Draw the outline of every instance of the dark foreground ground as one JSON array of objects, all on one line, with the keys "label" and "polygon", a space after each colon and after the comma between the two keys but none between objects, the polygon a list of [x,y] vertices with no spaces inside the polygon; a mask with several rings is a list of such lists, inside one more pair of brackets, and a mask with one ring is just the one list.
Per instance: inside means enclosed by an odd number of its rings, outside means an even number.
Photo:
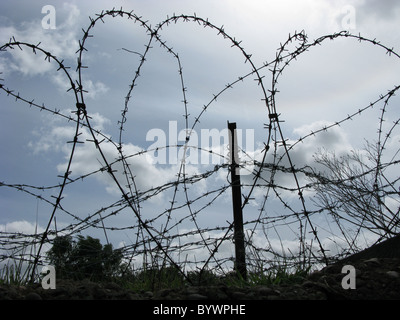
[{"label": "dark foreground ground", "polygon": [[[295,284],[262,286],[235,287],[222,284],[211,286],[188,286],[177,289],[165,289],[154,292],[146,291],[137,292],[128,290],[114,283],[102,284],[85,281],[76,281],[60,280],[56,282],[56,289],[43,289],[40,284],[29,286],[12,286],[0,284],[0,300],[7,300],[295,300],[299,299],[312,300],[384,300],[392,299],[400,300],[400,235],[398,235],[311,274],[302,281]],[[349,265],[354,267],[352,274],[355,278],[355,288],[348,288],[351,283],[349,271],[342,268]]]},{"label": "dark foreground ground", "polygon": [[[31,286],[16,286],[0,285],[0,299],[7,300],[115,300],[237,300],[287,300],[304,299],[311,300],[372,299],[400,299],[400,258],[369,258],[356,261],[340,262],[313,273],[301,283],[290,285],[283,285],[243,287],[238,287],[222,285],[193,287],[190,286],[178,289],[164,289],[157,292],[135,292],[127,290],[114,283],[102,284],[85,281],[78,282],[61,280],[56,282],[56,289],[44,290],[39,284]],[[356,289],[343,289],[342,282],[347,283],[348,272],[341,273],[344,265],[353,265],[355,269]]]}]

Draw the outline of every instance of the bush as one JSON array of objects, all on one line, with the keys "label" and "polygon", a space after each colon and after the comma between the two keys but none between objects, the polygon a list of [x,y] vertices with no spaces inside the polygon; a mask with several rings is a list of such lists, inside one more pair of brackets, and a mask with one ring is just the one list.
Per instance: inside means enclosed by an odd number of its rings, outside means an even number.
[{"label": "bush", "polygon": [[77,241],[73,240],[70,236],[63,236],[54,238],[53,246],[47,254],[51,264],[55,267],[57,278],[78,280],[87,279],[94,281],[100,281],[109,280],[119,272],[122,258],[121,251],[113,249],[111,244],[101,245],[100,240],[88,236],[85,238],[79,235]]}]

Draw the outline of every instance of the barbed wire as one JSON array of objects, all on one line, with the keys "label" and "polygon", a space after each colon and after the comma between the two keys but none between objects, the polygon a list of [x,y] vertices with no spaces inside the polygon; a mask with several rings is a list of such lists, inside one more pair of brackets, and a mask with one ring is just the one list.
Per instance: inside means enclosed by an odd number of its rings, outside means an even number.
[{"label": "barbed wire", "polygon": [[[221,254],[221,247],[233,241],[233,222],[226,220],[226,225],[204,226],[199,222],[224,196],[230,189],[231,183],[228,177],[229,155],[191,145],[192,136],[204,115],[219,98],[252,76],[259,90],[266,112],[264,146],[254,158],[243,149],[242,153],[254,167],[250,173],[251,181],[243,183],[243,210],[258,207],[256,216],[245,214],[246,241],[248,264],[254,266],[267,265],[284,258],[304,265],[312,263],[329,263],[328,249],[318,232],[325,229],[313,218],[331,214],[342,231],[342,216],[335,215],[343,206],[333,208],[331,204],[317,208],[308,204],[306,193],[317,193],[326,185],[341,187],[350,182],[373,175],[372,189],[364,189],[366,193],[375,197],[381,212],[388,211],[388,215],[382,218],[388,229],[386,233],[379,230],[382,239],[399,232],[399,209],[393,211],[384,203],[387,197],[399,203],[399,179],[385,174],[386,170],[399,164],[398,149],[388,162],[383,160],[383,154],[399,123],[400,119],[394,120],[388,129],[384,129],[385,115],[390,101],[399,89],[400,85],[379,96],[376,100],[337,120],[288,143],[288,139],[283,130],[280,111],[276,101],[278,91],[278,80],[286,69],[301,55],[326,42],[344,38],[357,41],[378,47],[391,57],[400,58],[398,53],[378,41],[344,31],[323,36],[309,43],[305,31],[293,33],[278,49],[274,60],[257,66],[240,42],[225,31],[224,26],[218,27],[206,19],[192,15],[173,15],[152,28],[150,24],[132,11],[114,8],[97,14],[83,32],[77,52],[76,80],[71,76],[70,67],[40,45],[19,41],[13,37],[5,44],[0,47],[0,52],[28,51],[35,55],[42,55],[45,61],[56,65],[56,71],[63,74],[75,101],[76,108],[69,116],[56,108],[40,104],[7,87],[1,78],[0,88],[6,95],[27,106],[60,118],[75,125],[74,135],[69,142],[70,152],[65,171],[57,185],[43,186],[0,181],[0,186],[24,193],[51,206],[52,211],[44,231],[33,234],[26,234],[1,230],[0,235],[1,259],[17,259],[33,263],[31,279],[35,278],[37,264],[43,264],[46,259],[43,249],[43,245],[50,245],[57,235],[75,235],[94,228],[102,230],[107,240],[112,232],[128,232],[135,236],[135,242],[120,248],[126,260],[133,263],[136,258],[159,266],[172,265],[186,277],[185,268],[196,268],[201,271],[211,268],[224,273],[235,258]],[[92,32],[99,22],[104,23],[111,18],[125,18],[142,28],[149,39],[142,53],[121,48],[140,57],[139,63],[129,87],[119,122],[119,135],[117,141],[93,127],[90,106],[84,101],[88,92],[84,87],[85,70],[89,68],[84,61],[89,41],[93,38]],[[143,68],[155,43],[175,59],[181,88],[186,138],[184,143],[153,149],[141,150],[130,154],[126,152],[124,134],[128,121],[129,108]],[[188,91],[184,78],[183,65],[180,57],[162,37],[162,32],[169,24],[194,23],[201,27],[213,30],[244,57],[244,62],[249,68],[249,72],[230,82],[218,92],[212,93],[212,97],[195,116],[190,117]],[[297,168],[292,153],[298,145],[306,140],[333,129],[366,113],[380,103],[384,103],[379,117],[375,161],[373,166],[340,179],[334,179],[314,169],[310,164]],[[109,175],[120,195],[120,199],[96,210],[83,219],[63,206],[65,188],[72,188],[78,182],[98,175]],[[132,164],[133,159],[172,148],[182,148],[182,157],[179,161],[175,178],[161,185],[139,190],[136,180],[138,174]],[[98,169],[79,176],[74,177],[71,170],[78,145],[92,144],[98,153],[100,165]],[[274,230],[279,238],[278,227],[288,227],[297,237],[299,248],[289,256],[273,247],[268,230]],[[219,157],[222,162],[200,173],[193,173],[189,170],[186,158],[189,149]],[[141,211],[146,203],[167,194],[169,201],[168,207],[150,216]],[[219,176],[227,176],[223,184],[213,187],[208,184],[208,189],[200,194],[192,195],[188,192],[194,184]],[[119,226],[106,224],[110,219],[127,211],[133,214],[136,222],[131,225]],[[66,226],[56,227],[55,218],[62,213],[70,217],[73,222]],[[281,185],[276,177],[280,174],[291,175],[293,185]],[[267,212],[270,202],[282,204],[282,211],[278,213]],[[119,155],[111,160],[104,148],[110,144]],[[297,194],[297,206],[290,203],[284,194]],[[269,90],[262,72],[270,72],[272,81]],[[358,221],[356,235],[363,228],[370,228],[362,221]],[[342,235],[349,245],[356,241],[343,231]],[[264,237],[266,246],[257,245],[258,237]],[[56,192],[57,195],[43,196],[44,192]],[[337,256],[343,255],[350,248],[344,248]],[[23,248],[36,248],[28,254]],[[241,163],[241,170],[249,170],[245,164]],[[190,222],[193,227],[188,229],[184,222]]]}]

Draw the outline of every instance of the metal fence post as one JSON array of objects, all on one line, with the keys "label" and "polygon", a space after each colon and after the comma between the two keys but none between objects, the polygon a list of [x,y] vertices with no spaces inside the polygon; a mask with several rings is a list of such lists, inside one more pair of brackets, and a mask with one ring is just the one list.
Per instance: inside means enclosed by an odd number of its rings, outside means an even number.
[{"label": "metal fence post", "polygon": [[244,233],[242,209],[241,190],[241,185],[239,167],[237,159],[238,159],[238,151],[236,129],[236,123],[228,123],[230,148],[230,156],[231,162],[230,169],[231,175],[232,197],[233,207],[234,229],[235,256],[235,270],[240,274],[243,279],[247,280],[247,274],[245,256]]}]

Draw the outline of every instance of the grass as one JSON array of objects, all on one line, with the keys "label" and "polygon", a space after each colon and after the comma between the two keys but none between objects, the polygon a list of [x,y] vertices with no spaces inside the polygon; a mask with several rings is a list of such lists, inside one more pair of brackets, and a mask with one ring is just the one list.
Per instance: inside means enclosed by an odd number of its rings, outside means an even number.
[{"label": "grass", "polygon": [[[297,269],[293,271],[283,267],[262,272],[248,272],[247,279],[243,279],[240,275],[233,271],[221,276],[215,274],[211,271],[205,269],[203,272],[193,271],[187,272],[187,279],[173,267],[167,267],[161,270],[151,268],[138,272],[126,274],[124,276],[114,277],[109,280],[115,282],[127,289],[138,292],[143,291],[155,291],[163,289],[175,289],[190,285],[199,286],[205,286],[220,285],[245,287],[246,286],[256,286],[263,285],[267,286],[274,285],[290,285],[302,282],[309,273],[309,269]],[[16,260],[14,259],[7,262],[0,271],[0,284],[15,285],[25,285],[28,283],[31,270],[30,266],[25,264],[23,260]]]},{"label": "grass", "polygon": [[[124,275],[116,276],[106,280],[115,282],[123,288],[137,292],[156,291],[163,289],[176,289],[188,286],[208,286],[221,285],[241,287],[253,286],[290,285],[302,282],[309,274],[310,268],[290,268],[285,266],[285,264],[280,264],[267,269],[260,266],[253,270],[248,272],[247,279],[243,279],[239,274],[233,271],[222,275],[218,275],[209,270],[187,272],[185,278],[176,268],[169,266],[161,269],[157,268],[148,268],[138,271],[127,271]],[[28,284],[32,266],[21,259],[9,259],[0,271],[0,284],[15,285],[24,285]]]},{"label": "grass", "polygon": [[181,287],[185,285],[185,280],[183,276],[179,272],[179,271],[172,267],[167,267],[160,270],[153,268],[148,268],[142,271],[138,272],[132,272],[121,277],[113,278],[116,282],[127,289],[139,292],[140,291],[154,291],[163,289],[168,288],[177,288]]},{"label": "grass", "polygon": [[187,278],[183,277],[174,267],[167,267],[163,270],[151,269],[145,270],[135,274],[132,274],[127,277],[117,279],[118,283],[127,289],[135,291],[155,291],[163,289],[174,289],[181,288],[185,286],[206,286],[225,285],[229,287],[239,287],[281,285],[291,285],[303,282],[309,273],[310,268],[304,269],[300,269],[290,270],[289,268],[281,267],[262,272],[248,272],[247,279],[243,279],[240,275],[233,271],[221,276],[215,274],[211,271],[205,269],[201,274],[197,271],[191,271],[186,274]]},{"label": "grass", "polygon": [[0,271],[0,284],[15,285],[21,286],[27,284],[31,269],[30,264],[26,265],[23,260],[19,259],[20,260],[13,259],[12,261],[8,260],[7,264],[3,265],[2,269]]},{"label": "grass", "polygon": [[299,269],[293,272],[289,271],[284,268],[279,268],[279,269],[265,273],[265,272],[259,273],[261,272],[249,273],[247,281],[243,281],[245,285],[284,285],[282,284],[288,285],[295,284],[303,282],[309,273],[309,270],[303,270]]}]

